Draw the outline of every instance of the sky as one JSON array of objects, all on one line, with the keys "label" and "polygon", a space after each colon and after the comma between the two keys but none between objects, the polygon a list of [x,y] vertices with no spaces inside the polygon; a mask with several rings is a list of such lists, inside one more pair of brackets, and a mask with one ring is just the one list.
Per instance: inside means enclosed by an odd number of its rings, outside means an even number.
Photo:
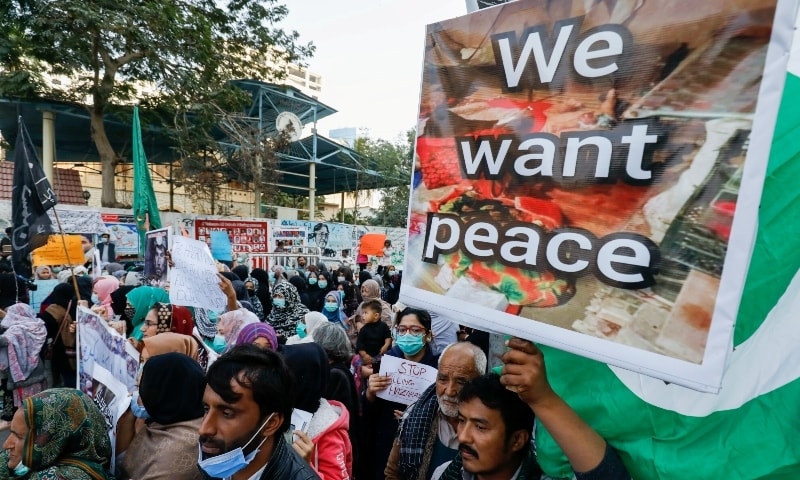
[{"label": "sky", "polygon": [[299,31],[302,43],[313,42],[316,46],[316,54],[307,62],[309,70],[322,76],[322,90],[319,100],[339,112],[318,122],[318,132],[327,137],[330,129],[347,127],[368,128],[370,137],[393,140],[415,125],[418,108],[426,25],[466,14],[466,0],[282,0],[289,7],[289,16],[280,24],[284,29]]}]

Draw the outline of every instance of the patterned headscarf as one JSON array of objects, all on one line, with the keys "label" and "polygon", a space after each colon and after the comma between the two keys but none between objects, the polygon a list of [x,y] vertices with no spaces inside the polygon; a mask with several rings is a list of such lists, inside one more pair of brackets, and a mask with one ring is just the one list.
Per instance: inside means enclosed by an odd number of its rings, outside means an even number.
[{"label": "patterned headscarf", "polygon": [[252,323],[243,327],[236,340],[236,345],[252,344],[257,338],[264,338],[270,343],[270,349],[276,351],[278,347],[278,342],[277,335],[274,328],[270,325],[266,323]]},{"label": "patterned headscarf", "polygon": [[157,311],[157,334],[172,332],[191,336],[194,325],[193,317],[190,311],[185,307],[170,304],[156,303],[154,307]]},{"label": "patterned headscarf", "polygon": [[[24,400],[23,409],[28,432],[25,437],[21,461],[34,472],[36,478],[51,478],[85,480],[114,479],[108,470],[112,450],[104,416],[92,400],[80,391],[73,389],[58,389],[47,390]],[[7,455],[0,463],[7,469]]]},{"label": "patterned headscarf", "polygon": [[278,307],[273,304],[268,320],[271,325],[275,328],[277,334],[287,338],[294,334],[296,325],[303,317],[308,312],[308,308],[302,304],[298,293],[295,287],[287,281],[276,283],[273,289],[273,296],[282,295],[285,300],[285,307]]},{"label": "patterned headscarf", "polygon": [[226,340],[226,352],[236,345],[236,341],[243,327],[249,324],[259,323],[259,320],[255,314],[245,309],[240,308],[236,310],[230,311],[223,314],[219,317],[217,324],[218,331],[223,333]]},{"label": "patterned headscarf", "polygon": [[216,316],[213,321],[209,314],[209,310],[204,308],[196,307],[192,309],[194,318],[194,323],[200,335],[206,339],[213,339],[217,332],[216,323]]},{"label": "patterned headscarf", "polygon": [[7,357],[8,365],[2,365],[0,360],[0,369],[10,370],[12,379],[17,383],[26,380],[38,365],[40,360],[39,355],[46,339],[47,333],[44,322],[36,316],[33,310],[29,305],[22,303],[17,303],[6,309],[6,315],[0,324],[4,330],[2,336],[8,340]]}]

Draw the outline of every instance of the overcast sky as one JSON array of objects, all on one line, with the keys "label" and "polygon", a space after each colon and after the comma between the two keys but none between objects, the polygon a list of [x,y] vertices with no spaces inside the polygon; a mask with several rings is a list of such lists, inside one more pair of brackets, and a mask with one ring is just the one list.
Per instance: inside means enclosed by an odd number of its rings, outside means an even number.
[{"label": "overcast sky", "polygon": [[303,42],[312,41],[316,46],[316,53],[309,63],[310,70],[322,76],[322,93],[319,100],[337,110],[338,113],[318,123],[319,133],[327,136],[330,129],[346,127],[368,128],[372,137],[394,140],[401,133],[414,126],[418,108],[425,25],[466,14],[466,0],[285,0],[290,12],[282,27],[299,31]]}]

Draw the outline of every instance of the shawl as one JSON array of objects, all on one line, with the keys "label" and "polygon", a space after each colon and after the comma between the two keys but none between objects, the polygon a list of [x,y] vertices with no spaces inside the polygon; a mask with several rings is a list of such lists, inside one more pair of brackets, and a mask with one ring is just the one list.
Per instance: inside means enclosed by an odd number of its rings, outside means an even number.
[{"label": "shawl", "polygon": [[[344,321],[346,321],[347,317],[343,309],[342,292],[337,290],[333,290],[325,294],[322,305],[322,314],[331,322],[338,323],[345,327]],[[335,312],[330,312],[325,308],[325,304],[329,296],[333,296],[336,300],[338,308]]]},{"label": "shawl", "polygon": [[113,301],[110,295],[120,287],[119,282],[116,278],[102,277],[94,283],[94,291],[96,292],[101,304],[106,307],[110,307]]},{"label": "shawl", "polygon": [[381,302],[382,309],[381,312],[381,320],[391,328],[393,326],[391,305],[387,302],[381,299],[381,289],[377,281],[370,279],[363,282],[361,286],[361,292],[363,301],[359,305],[355,314],[360,319],[362,315],[362,307],[365,301],[376,300]]},{"label": "shawl", "polygon": [[249,324],[256,323],[260,323],[255,314],[245,309],[240,308],[236,310],[230,311],[223,314],[219,317],[217,324],[217,330],[225,337],[226,343],[226,352],[233,348],[243,327]]},{"label": "shawl", "polygon": [[204,480],[205,478],[197,466],[199,436],[198,431],[202,423],[202,417],[181,422],[165,425],[155,422],[148,422],[143,429],[137,432],[127,450],[121,464],[122,477],[137,480],[172,478],[186,480]]},{"label": "shawl", "polygon": [[249,295],[250,302],[253,307],[253,311],[256,315],[260,321],[264,321],[265,317],[264,310],[263,306],[258,295],[260,285],[258,280],[251,276],[247,276],[244,281],[246,287],[247,283],[252,283],[254,292],[252,295]]},{"label": "shawl", "polygon": [[301,303],[297,290],[290,282],[284,281],[285,282],[276,283],[273,289],[273,295],[282,295],[286,302],[284,307],[273,306],[268,319],[269,323],[275,328],[277,334],[285,338],[289,337],[295,333],[295,327],[298,321],[302,320],[303,316],[308,312],[308,308]]},{"label": "shawl", "polygon": [[152,357],[144,364],[139,385],[139,392],[142,403],[152,420],[163,425],[168,425],[202,417],[204,413],[202,399],[206,384],[205,373],[196,361],[181,353],[171,352]]},{"label": "shawl", "polygon": [[257,279],[259,283],[256,289],[256,295],[259,299],[266,312],[268,306],[271,305],[271,298],[269,288],[269,275],[267,271],[263,269],[257,268],[251,271],[251,278]]},{"label": "shawl", "polygon": [[270,324],[258,322],[260,323],[252,323],[247,325],[242,328],[236,340],[237,345],[251,344],[258,338],[265,338],[269,343],[272,350],[276,351],[278,347],[278,342],[277,335],[274,328]]},{"label": "shawl", "polygon": [[194,327],[194,323],[191,312],[185,307],[169,304],[157,303],[153,306],[157,311],[157,317],[158,321],[157,330],[157,334],[172,332],[185,335],[191,335]]},{"label": "shawl", "polygon": [[[108,471],[112,450],[104,416],[92,400],[80,391],[73,389],[56,388],[45,391],[24,400],[23,409],[25,422],[29,430],[25,437],[21,461],[31,469],[31,478],[39,479],[90,480],[110,480],[114,478]],[[0,478],[12,478],[7,466],[8,454],[4,450],[0,458]]]},{"label": "shawl", "polygon": [[327,387],[330,373],[329,361],[327,355],[322,347],[315,343],[306,343],[295,345],[285,345],[280,350],[288,367],[292,372],[296,380],[295,389],[295,395],[293,407],[312,413],[316,412],[320,405],[320,400],[323,396]]},{"label": "shawl", "polygon": [[401,420],[397,435],[400,446],[400,456],[398,465],[402,478],[426,478],[427,472],[420,472],[420,468],[427,470],[430,463],[430,458],[425,461],[426,452],[433,452],[431,439],[435,440],[435,431],[437,427],[439,410],[438,399],[436,393],[436,385],[432,384],[424,391],[419,398],[406,412]]},{"label": "shawl", "polygon": [[40,360],[40,353],[46,339],[47,331],[44,322],[35,316],[33,309],[28,304],[18,303],[6,309],[6,315],[0,324],[6,331],[1,335],[8,340],[8,365],[0,365],[0,369],[8,369],[14,382],[19,383],[27,379],[39,364]]},{"label": "shawl", "polygon": [[192,309],[194,317],[194,323],[200,336],[207,339],[213,339],[217,332],[216,323],[216,316],[213,321],[209,314],[209,310],[204,308],[196,307]]},{"label": "shawl", "polygon": [[143,337],[143,333],[140,328],[148,312],[153,308],[156,303],[169,303],[169,297],[166,291],[160,288],[149,286],[139,286],[128,293],[126,297],[129,303],[133,306],[135,310],[131,320],[133,329],[130,336],[135,339],[141,341]]},{"label": "shawl", "polygon": [[141,362],[145,362],[149,359],[156,356],[172,352],[180,353],[187,356],[196,361],[198,360],[199,350],[198,344],[194,337],[171,332],[167,332],[143,339],[144,346],[141,357]]},{"label": "shawl", "polygon": [[303,320],[306,326],[306,336],[300,339],[299,335],[294,335],[287,340],[286,345],[315,342],[313,335],[314,331],[321,325],[329,322],[323,314],[319,312],[309,311],[311,312],[306,313]]}]

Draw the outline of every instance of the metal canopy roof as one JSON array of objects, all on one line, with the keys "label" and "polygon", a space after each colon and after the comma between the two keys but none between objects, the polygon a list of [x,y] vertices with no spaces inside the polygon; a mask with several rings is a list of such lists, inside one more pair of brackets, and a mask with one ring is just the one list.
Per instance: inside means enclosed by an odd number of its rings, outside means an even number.
[{"label": "metal canopy roof", "polygon": [[[309,165],[315,163],[315,193],[319,195],[398,185],[408,183],[408,179],[389,178],[376,171],[376,163],[355,151],[324,137],[313,134],[292,143],[286,153],[280,155],[279,169],[283,175],[278,188],[288,194],[309,195]],[[12,146],[16,141],[17,117],[21,115],[35,145],[42,146],[42,113],[48,111],[55,113],[56,151],[56,162],[89,163],[98,161],[98,155],[91,134],[89,111],[85,106],[57,101],[26,101],[0,98],[0,132]],[[314,124],[319,120],[333,114],[336,110],[303,93],[295,87],[261,82],[253,80],[235,80],[233,84],[250,93],[253,103],[242,113],[256,120],[266,135],[274,135],[276,131],[276,118],[279,113],[289,111],[298,116],[303,124]],[[150,164],[165,163],[179,160],[174,151],[172,142],[164,129],[142,123],[142,130],[144,149]],[[117,153],[124,156],[130,151],[132,112],[122,106],[120,114],[106,113],[104,124],[109,140]]]}]

